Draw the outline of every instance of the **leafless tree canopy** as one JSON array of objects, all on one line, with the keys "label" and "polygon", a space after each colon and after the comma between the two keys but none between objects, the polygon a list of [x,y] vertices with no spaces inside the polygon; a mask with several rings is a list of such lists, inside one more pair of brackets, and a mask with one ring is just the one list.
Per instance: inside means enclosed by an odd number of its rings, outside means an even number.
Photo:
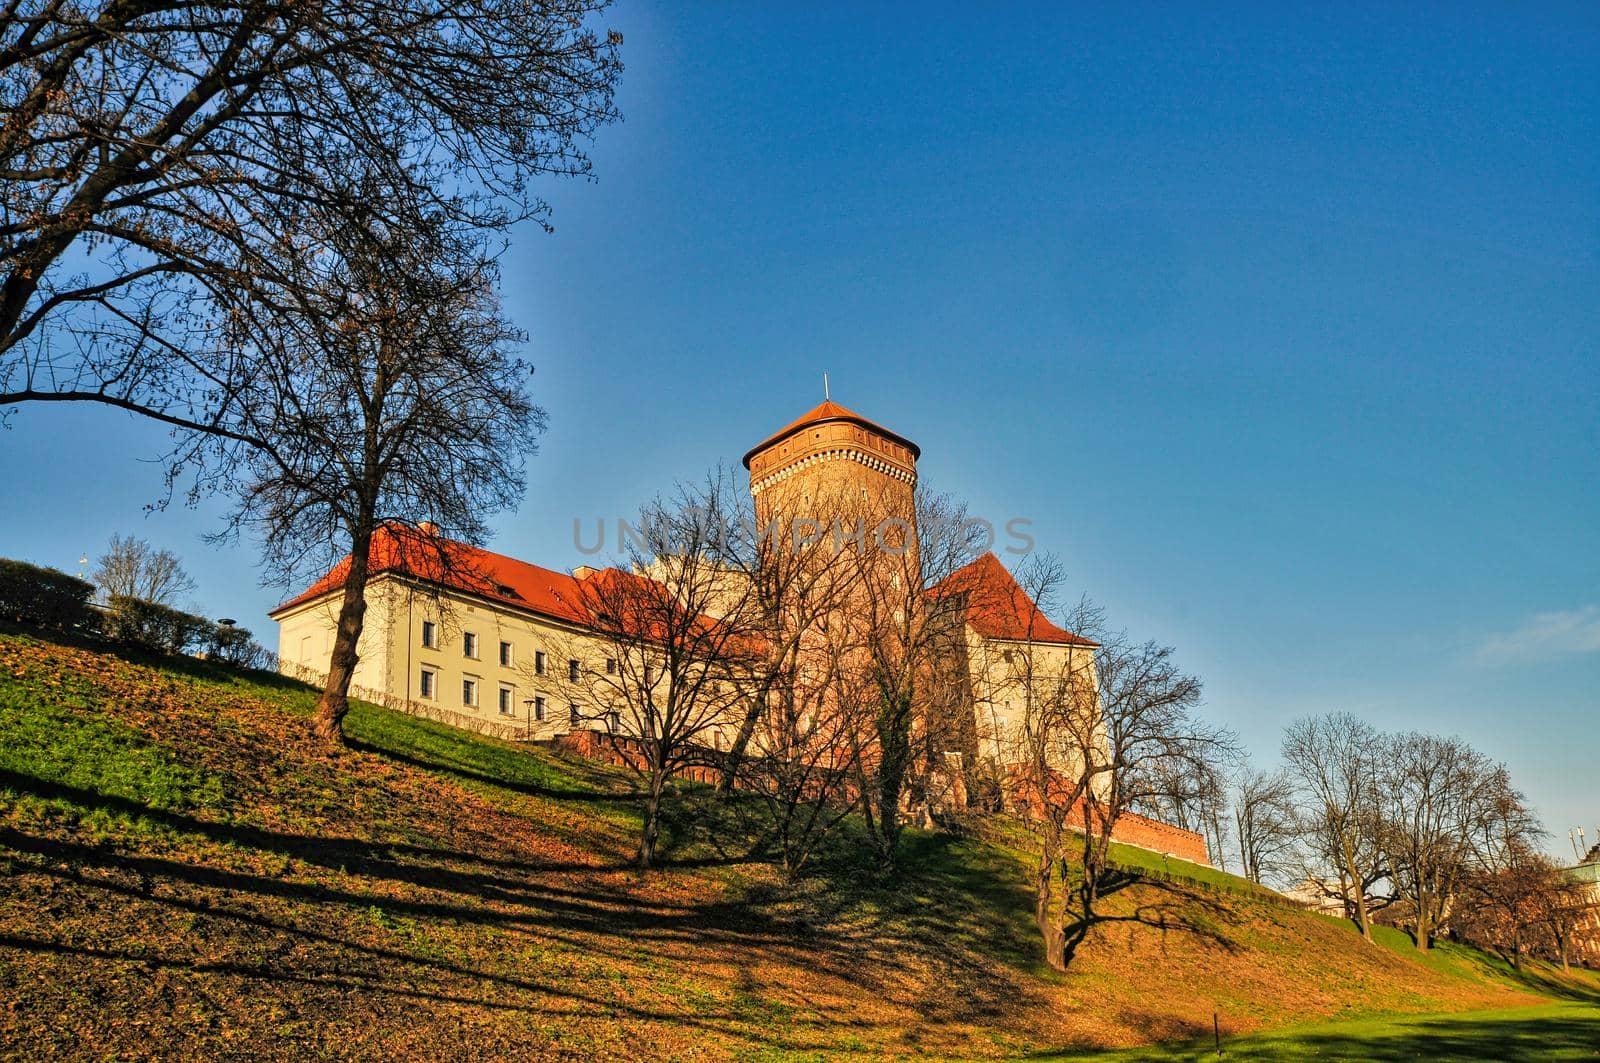
[{"label": "leafless tree canopy", "polygon": [[1309,880],[1334,886],[1334,892],[1370,942],[1372,890],[1387,875],[1380,813],[1385,755],[1380,736],[1370,725],[1346,713],[1298,720],[1286,730],[1281,753],[1298,791],[1302,835],[1316,857]]},{"label": "leafless tree canopy", "polygon": [[1294,784],[1285,771],[1262,772],[1244,766],[1234,779],[1232,789],[1232,810],[1235,840],[1237,844],[1243,875],[1254,882],[1280,881],[1290,876],[1297,833]]},{"label": "leafless tree canopy", "polygon": [[103,597],[124,596],[171,607],[176,605],[179,597],[195,590],[194,581],[186,572],[176,554],[166,549],[157,549],[147,541],[133,536],[113,535],[106,552],[98,560],[92,578]]},{"label": "leafless tree canopy", "polygon": [[1283,748],[1289,774],[1296,788],[1298,830],[1306,859],[1306,883],[1341,901],[1369,938],[1375,913],[1385,910],[1411,931],[1417,948],[1425,951],[1445,928],[1501,934],[1519,950],[1530,925],[1562,906],[1550,907],[1534,859],[1540,832],[1521,793],[1513,785],[1506,769],[1458,738],[1419,733],[1385,734],[1347,713],[1300,720],[1287,730]]},{"label": "leafless tree canopy", "polygon": [[[1011,669],[1022,709],[1007,757],[1018,774],[1010,782],[1024,795],[1022,811],[1042,842],[1035,881],[1035,918],[1044,941],[1047,962],[1063,970],[1096,919],[1100,892],[1110,876],[1110,841],[1124,815],[1140,809],[1158,812],[1178,807],[1195,807],[1210,792],[1202,788],[1219,777],[1219,765],[1235,752],[1234,736],[1199,717],[1200,682],[1177,667],[1172,649],[1152,642],[1138,643],[1106,625],[1102,610],[1083,599],[1068,617],[1068,629],[1095,642],[1090,653],[1046,656],[1032,641],[1011,648]],[[1054,602],[1065,577],[1058,563],[1043,556],[1023,564],[1017,579],[1031,602]],[[1068,861],[1067,846],[1075,836],[1081,850],[1076,872]]]},{"label": "leafless tree canopy", "polygon": [[1188,798],[1195,779],[1214,777],[1218,765],[1237,754],[1234,734],[1205,720],[1198,712],[1201,696],[1200,680],[1177,667],[1174,648],[1151,641],[1136,644],[1121,632],[1104,632],[1095,637],[1100,646],[1096,659],[1098,701],[1104,733],[1104,784],[1085,789],[1085,808],[1083,914],[1090,915],[1096,898],[1097,880],[1106,865],[1108,844],[1120,818],[1128,812]]},{"label": "leafless tree canopy", "polygon": [[128,407],[180,425],[220,431],[254,371],[247,359],[214,360],[226,305],[241,291],[297,285],[281,268],[284,249],[321,239],[328,216],[394,232],[450,225],[482,231],[546,213],[527,181],[538,174],[587,174],[583,141],[613,114],[620,38],[589,24],[600,3],[572,0],[533,7],[515,0],[339,0],[322,4],[182,3],[165,0],[6,0],[0,14],[0,406],[28,400],[85,400]]},{"label": "leafless tree canopy", "polygon": [[[942,752],[957,747],[947,732],[949,721],[938,713],[922,713],[923,731],[917,732],[919,707],[935,704],[938,694],[933,685],[938,657],[963,630],[965,615],[961,601],[932,591],[980,554],[984,539],[960,502],[919,484],[915,492],[915,537],[905,543],[870,536],[862,548],[839,555],[854,573],[849,612],[854,621],[844,637],[852,644],[837,654],[841,695],[853,704],[848,710],[871,724],[869,748],[856,759],[861,807],[882,868],[893,866],[903,825],[903,802],[926,810]],[[852,515],[847,508],[842,514],[848,524]]]},{"label": "leafless tree canopy", "polygon": [[[240,401],[221,418],[230,436],[192,435],[177,467],[214,446],[229,447],[235,437],[252,440],[233,461],[211,463],[197,483],[233,494],[239,502],[224,537],[244,530],[261,543],[268,581],[289,583],[323,571],[345,553],[351,560],[317,728],[329,738],[338,737],[365,609],[365,586],[374,534],[388,525],[407,530],[390,536],[390,548],[410,550],[409,566],[434,578],[473,576],[459,570],[470,555],[444,545],[450,540],[479,543],[487,536],[486,517],[521,502],[524,463],[543,424],[543,413],[527,396],[528,366],[510,355],[521,336],[500,316],[494,267],[458,235],[432,227],[403,230],[338,226],[339,218],[329,216],[316,243],[282,251],[276,269],[294,280],[274,291],[276,298],[234,300],[218,338],[224,351],[246,351],[255,372],[239,388]],[[432,522],[437,534],[415,534],[420,521]]]},{"label": "leafless tree canopy", "polygon": [[736,717],[754,694],[762,657],[752,584],[729,531],[741,513],[728,475],[720,470],[698,485],[680,485],[674,495],[658,499],[643,508],[616,567],[591,574],[581,582],[582,603],[593,633],[606,649],[606,661],[581,664],[590,712],[607,722],[615,712],[619,729],[637,740],[639,755],[629,760],[645,779],[646,798],[637,859],[642,868],[655,864],[660,843],[662,804],[670,779],[690,765],[715,767],[704,755],[718,727]]}]

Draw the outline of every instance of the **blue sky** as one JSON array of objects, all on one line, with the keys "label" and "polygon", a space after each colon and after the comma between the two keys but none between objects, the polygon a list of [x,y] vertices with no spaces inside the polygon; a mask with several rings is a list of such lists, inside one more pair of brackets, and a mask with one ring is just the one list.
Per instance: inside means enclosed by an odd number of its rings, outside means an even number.
[{"label": "blue sky", "polygon": [[[505,261],[507,306],[529,333],[536,388],[552,419],[521,510],[498,518],[495,548],[559,568],[579,563],[571,522],[628,512],[658,488],[726,461],[821,399],[820,373],[830,372],[835,399],[919,442],[924,476],[997,520],[1023,516],[1085,591],[1136,634],[1169,642],[1206,682],[1208,709],[1270,763],[1284,722],[1307,713],[1348,708],[1381,726],[1458,733],[1510,764],[1564,850],[1567,827],[1600,820],[1600,217],[1600,8],[1546,6],[1538,15],[1452,6],[1399,15],[1374,6],[1330,15],[1268,7],[1225,11],[839,5],[622,5],[605,20],[625,33],[624,124],[604,130],[593,152],[597,182],[546,185],[557,231],[518,230]],[[218,525],[216,506],[143,514],[158,493],[160,432],[115,413],[58,409],[20,411],[0,439],[0,553],[68,568],[127,530],[184,553],[206,608],[270,633],[264,612],[280,595],[256,585],[252,549],[212,550],[197,537]]]}]

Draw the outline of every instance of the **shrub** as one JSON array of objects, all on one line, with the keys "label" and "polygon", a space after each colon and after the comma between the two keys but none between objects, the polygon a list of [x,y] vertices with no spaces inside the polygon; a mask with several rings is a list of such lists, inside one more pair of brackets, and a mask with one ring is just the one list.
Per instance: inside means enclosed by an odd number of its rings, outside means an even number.
[{"label": "shrub", "polygon": [[252,633],[247,629],[238,626],[217,624],[212,629],[207,658],[236,666],[242,666],[249,654],[252,641]]},{"label": "shrub", "polygon": [[154,651],[178,654],[208,646],[212,643],[217,626],[207,619],[154,603],[123,595],[112,595],[109,600],[109,609],[104,633],[112,640]]},{"label": "shrub", "polygon": [[208,654],[209,658],[236,668],[267,668],[271,653],[255,640],[250,630],[232,625],[217,624],[213,628]]},{"label": "shrub", "polygon": [[40,567],[14,560],[0,559],[0,617],[11,621],[64,630],[73,630],[89,626],[92,615],[89,600],[93,592],[92,584],[51,568]]}]

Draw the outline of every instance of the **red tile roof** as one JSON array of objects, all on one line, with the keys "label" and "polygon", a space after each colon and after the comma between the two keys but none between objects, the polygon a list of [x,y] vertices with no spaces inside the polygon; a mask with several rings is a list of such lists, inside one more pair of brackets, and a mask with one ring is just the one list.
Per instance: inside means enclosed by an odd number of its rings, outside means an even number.
[{"label": "red tile roof", "polygon": [[990,638],[1096,647],[1097,643],[1061,628],[1049,619],[992,552],[988,552],[944,579],[929,592],[936,596],[952,593],[966,594],[967,621],[980,636]]},{"label": "red tile roof", "polygon": [[[389,524],[376,531],[369,553],[371,576],[386,572],[401,572],[558,619],[582,623],[586,618],[579,581],[572,575],[536,566],[504,555],[432,535],[403,525]],[[351,563],[348,555],[305,591],[269,612],[272,617],[341,588]]]},{"label": "red tile roof", "polygon": [[[587,574],[596,584],[587,593],[580,578],[394,523],[379,528],[370,551],[370,577],[389,572],[403,573],[556,619],[591,626],[591,611],[601,602],[626,602],[629,594],[616,592],[633,582],[650,583],[645,577],[610,568]],[[1046,617],[991,551],[946,578],[929,594],[966,593],[968,622],[982,637],[1096,647],[1097,643],[1060,628]],[[268,612],[274,618],[295,607],[340,590],[351,562],[348,555],[305,591]]]},{"label": "red tile roof", "polygon": [[[399,524],[388,524],[376,531],[369,554],[371,577],[385,572],[402,573],[546,616],[588,627],[616,630],[616,616],[600,621],[596,614],[627,611],[623,626],[633,626],[641,637],[658,640],[668,637],[659,617],[670,603],[663,599],[664,588],[657,580],[615,568],[579,570],[581,577],[551,570]],[[269,612],[273,618],[297,606],[340,590],[349,570],[351,557],[346,556],[307,590]],[[717,622],[711,617],[694,617],[691,637],[710,638]],[[746,639],[730,649],[755,652]]]},{"label": "red tile roof", "polygon": [[920,448],[913,442],[829,400],[819,405],[748,451],[743,458],[743,465],[748,468],[754,455],[804,429],[817,424],[842,420],[858,425],[905,446],[915,458],[920,457]]}]

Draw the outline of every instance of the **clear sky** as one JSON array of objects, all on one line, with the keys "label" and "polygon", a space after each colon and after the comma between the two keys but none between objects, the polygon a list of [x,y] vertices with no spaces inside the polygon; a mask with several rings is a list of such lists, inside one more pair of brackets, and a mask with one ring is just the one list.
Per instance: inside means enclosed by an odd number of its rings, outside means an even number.
[{"label": "clear sky", "polygon": [[[1600,823],[1600,6],[1512,13],[1441,4],[1425,12],[1143,9],[622,3],[605,20],[625,33],[624,124],[604,130],[593,152],[597,182],[547,185],[556,233],[518,229],[505,262],[508,307],[530,334],[537,393],[552,418],[521,510],[499,517],[495,548],[557,568],[579,563],[571,524],[626,513],[658,488],[727,460],[819,401],[824,370],[837,400],[919,442],[924,476],[996,520],[1023,516],[1085,591],[1135,634],[1171,642],[1206,683],[1208,709],[1271,763],[1283,723],[1301,714],[1347,708],[1381,726],[1457,733],[1508,762],[1564,851],[1567,827]],[[72,569],[116,531],[132,531],[184,554],[206,609],[272,635],[264,614],[280,593],[257,585],[251,548],[217,551],[198,541],[220,510],[142,512],[159,491],[160,432],[117,413],[23,410],[0,437],[0,554]]]}]

